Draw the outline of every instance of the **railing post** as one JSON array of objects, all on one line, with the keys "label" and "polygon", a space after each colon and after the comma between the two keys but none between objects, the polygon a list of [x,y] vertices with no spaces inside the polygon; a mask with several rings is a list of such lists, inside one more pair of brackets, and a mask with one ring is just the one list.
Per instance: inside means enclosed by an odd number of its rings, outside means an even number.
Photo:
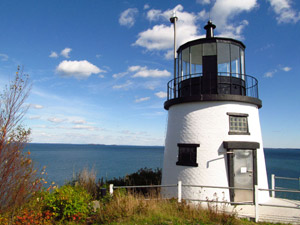
[{"label": "railing post", "polygon": [[109,186],[109,192],[112,197],[113,194],[113,186],[115,185],[111,184]]},{"label": "railing post", "polygon": [[[275,174],[272,174],[271,177],[271,189],[275,190],[273,189],[275,189]],[[275,199],[275,191],[273,191],[271,193],[271,197],[274,197]]]},{"label": "railing post", "polygon": [[182,199],[182,181],[178,181],[178,202],[181,203]]},{"label": "railing post", "polygon": [[253,186],[255,187],[254,190],[254,194],[255,200],[254,198],[255,204],[255,222],[258,222],[259,220],[259,211],[258,196],[258,190],[259,192],[258,187],[258,185]]}]

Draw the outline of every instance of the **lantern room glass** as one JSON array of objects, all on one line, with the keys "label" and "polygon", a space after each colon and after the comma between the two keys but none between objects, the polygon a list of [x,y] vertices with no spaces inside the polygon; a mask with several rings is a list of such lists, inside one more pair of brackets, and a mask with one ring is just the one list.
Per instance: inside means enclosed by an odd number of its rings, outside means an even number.
[{"label": "lantern room glass", "polygon": [[183,77],[187,78],[203,74],[203,56],[217,56],[218,69],[218,76],[230,76],[245,79],[245,56],[244,49],[240,46],[234,43],[230,42],[215,42],[211,43],[202,43],[190,46],[178,52],[178,61],[177,59],[178,67],[178,78],[183,79]]}]

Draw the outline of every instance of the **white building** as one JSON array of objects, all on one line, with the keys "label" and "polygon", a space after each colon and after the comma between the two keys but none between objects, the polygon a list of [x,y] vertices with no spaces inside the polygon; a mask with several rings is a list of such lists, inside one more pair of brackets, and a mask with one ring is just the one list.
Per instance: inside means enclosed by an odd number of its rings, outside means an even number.
[{"label": "white building", "polygon": [[[258,109],[262,107],[262,103],[258,96],[258,83],[255,78],[245,74],[245,45],[241,42],[230,38],[214,37],[213,31],[215,27],[210,20],[205,27],[206,31],[206,37],[185,43],[177,49],[177,53],[175,78],[168,83],[168,98],[163,107],[168,111],[168,122],[162,176],[162,185],[175,184],[180,180],[182,184],[244,188],[249,190],[218,189],[191,187],[182,187],[182,199],[217,199],[221,201],[242,202],[254,202],[253,189],[256,184],[261,188],[268,188],[268,184],[265,163]],[[177,188],[164,188],[162,194],[166,197],[177,197]],[[263,202],[269,198],[268,192],[260,192],[259,201]]]}]

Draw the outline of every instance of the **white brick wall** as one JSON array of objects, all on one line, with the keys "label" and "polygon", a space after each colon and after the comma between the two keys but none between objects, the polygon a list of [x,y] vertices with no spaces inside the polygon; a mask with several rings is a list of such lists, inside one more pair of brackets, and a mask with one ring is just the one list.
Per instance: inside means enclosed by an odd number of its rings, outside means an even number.
[{"label": "white brick wall", "polygon": [[[260,143],[260,147],[257,151],[258,184],[260,188],[268,188],[266,171],[258,109],[256,105],[246,103],[232,102],[197,102],[193,103],[186,103],[174,105],[169,108],[168,115],[168,123],[165,146],[164,161],[162,179],[162,184],[176,184],[179,179],[184,184],[190,184],[216,186],[228,186],[227,163],[225,151],[223,147],[223,141],[237,141],[256,142]],[[198,167],[177,166],[178,143],[186,143],[201,144],[197,149],[197,159]],[[184,198],[192,198],[213,199],[217,197],[220,200],[225,200],[229,201],[229,191],[224,189],[212,189],[200,190],[200,188],[189,188],[183,187],[182,193]],[[248,114],[248,123],[250,135],[228,135],[229,127],[229,119],[228,112],[235,113],[243,113]],[[164,188],[163,195],[171,197],[177,197],[177,192],[176,188]],[[259,197],[261,202],[268,198],[268,192],[262,192]]]}]

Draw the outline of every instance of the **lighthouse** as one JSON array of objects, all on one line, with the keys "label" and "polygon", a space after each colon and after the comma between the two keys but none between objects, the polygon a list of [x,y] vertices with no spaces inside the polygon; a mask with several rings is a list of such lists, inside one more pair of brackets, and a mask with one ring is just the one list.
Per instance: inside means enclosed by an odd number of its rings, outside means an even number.
[{"label": "lighthouse", "polygon": [[[185,43],[177,49],[177,56],[174,61],[174,78],[167,83],[168,95],[163,107],[168,111],[168,119],[162,175],[162,185],[176,184],[179,180],[183,183],[181,198],[191,200],[215,200],[240,203],[254,202],[254,185],[258,185],[258,188],[268,189],[268,185],[259,115],[259,110],[262,106],[262,102],[259,98],[258,91],[258,80],[253,76],[246,74],[245,55],[245,45],[240,41],[231,38],[214,36],[215,25],[209,20],[205,27],[206,37]],[[177,197],[177,188],[168,187],[162,189],[162,197]],[[261,192],[258,197],[260,202],[266,201],[269,197],[268,192]],[[175,15],[169,20],[176,25],[177,18]],[[189,185],[206,186],[206,188],[187,186]],[[220,188],[207,188],[209,186]]]}]

